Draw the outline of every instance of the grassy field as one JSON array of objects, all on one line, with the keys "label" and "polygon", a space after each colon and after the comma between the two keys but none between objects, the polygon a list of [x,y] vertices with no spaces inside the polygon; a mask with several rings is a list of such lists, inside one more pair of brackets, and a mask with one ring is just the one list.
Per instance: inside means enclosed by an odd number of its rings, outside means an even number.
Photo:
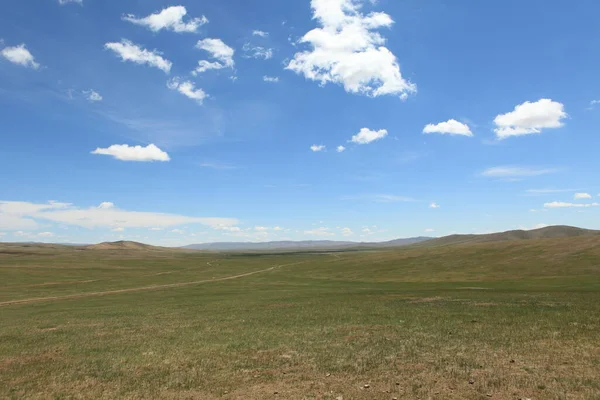
[{"label": "grassy field", "polygon": [[600,399],[600,238],[582,238],[521,241],[435,248],[405,248],[355,252],[264,254],[230,254],[164,251],[118,251],[0,245],[0,398],[88,399],[395,399]]}]

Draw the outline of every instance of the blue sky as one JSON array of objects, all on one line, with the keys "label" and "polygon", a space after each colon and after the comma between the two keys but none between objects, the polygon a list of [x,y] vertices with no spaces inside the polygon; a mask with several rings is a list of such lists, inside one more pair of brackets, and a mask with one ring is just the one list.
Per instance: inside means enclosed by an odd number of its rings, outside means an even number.
[{"label": "blue sky", "polygon": [[407,0],[190,1],[6,0],[0,18],[0,241],[95,242],[124,239],[171,246],[200,242],[326,239],[372,241],[422,235],[441,236],[453,233],[477,233],[560,224],[600,229],[597,166],[600,84],[600,28],[596,20],[600,5],[593,1],[473,1]]}]

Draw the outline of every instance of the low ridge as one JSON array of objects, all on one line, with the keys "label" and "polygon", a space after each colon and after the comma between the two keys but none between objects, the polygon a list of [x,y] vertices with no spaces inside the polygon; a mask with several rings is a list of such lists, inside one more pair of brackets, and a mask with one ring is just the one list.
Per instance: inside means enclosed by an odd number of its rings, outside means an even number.
[{"label": "low ridge", "polygon": [[93,245],[86,246],[85,248],[93,250],[147,250],[160,249],[160,247],[153,246],[137,242],[131,241],[118,241],[114,242],[105,242]]},{"label": "low ridge", "polygon": [[568,226],[551,226],[532,230],[515,230],[497,233],[488,234],[452,235],[427,241],[416,245],[422,247],[430,247],[445,246],[459,244],[480,243],[519,240],[544,239],[600,235],[600,231],[591,230]]}]

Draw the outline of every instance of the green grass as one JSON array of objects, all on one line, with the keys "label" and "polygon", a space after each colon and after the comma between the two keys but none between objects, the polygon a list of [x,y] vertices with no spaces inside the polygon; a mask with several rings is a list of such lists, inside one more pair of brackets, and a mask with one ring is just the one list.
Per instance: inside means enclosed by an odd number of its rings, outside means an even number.
[{"label": "green grass", "polygon": [[[424,249],[405,249],[323,254],[214,254],[185,252],[83,251],[72,249],[0,248],[0,303],[16,300],[38,299],[30,303],[0,305],[0,398],[65,399],[69,398],[314,399],[481,399],[596,399],[600,398],[600,245],[597,238],[574,238]],[[102,295],[98,292],[139,288],[147,290]],[[159,287],[166,284],[204,282],[180,287]],[[262,272],[229,280],[220,279],[257,271]],[[80,297],[64,299],[42,299],[74,295]]]}]

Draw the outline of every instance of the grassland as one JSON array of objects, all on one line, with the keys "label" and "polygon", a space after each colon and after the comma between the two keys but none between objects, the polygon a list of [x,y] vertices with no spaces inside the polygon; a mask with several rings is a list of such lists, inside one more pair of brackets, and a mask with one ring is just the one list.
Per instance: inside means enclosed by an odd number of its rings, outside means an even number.
[{"label": "grassland", "polygon": [[424,248],[411,248],[323,253],[239,254],[136,250],[87,250],[75,248],[0,246],[0,398],[85,399],[146,398],[201,399],[600,399],[600,238],[584,237]]}]

